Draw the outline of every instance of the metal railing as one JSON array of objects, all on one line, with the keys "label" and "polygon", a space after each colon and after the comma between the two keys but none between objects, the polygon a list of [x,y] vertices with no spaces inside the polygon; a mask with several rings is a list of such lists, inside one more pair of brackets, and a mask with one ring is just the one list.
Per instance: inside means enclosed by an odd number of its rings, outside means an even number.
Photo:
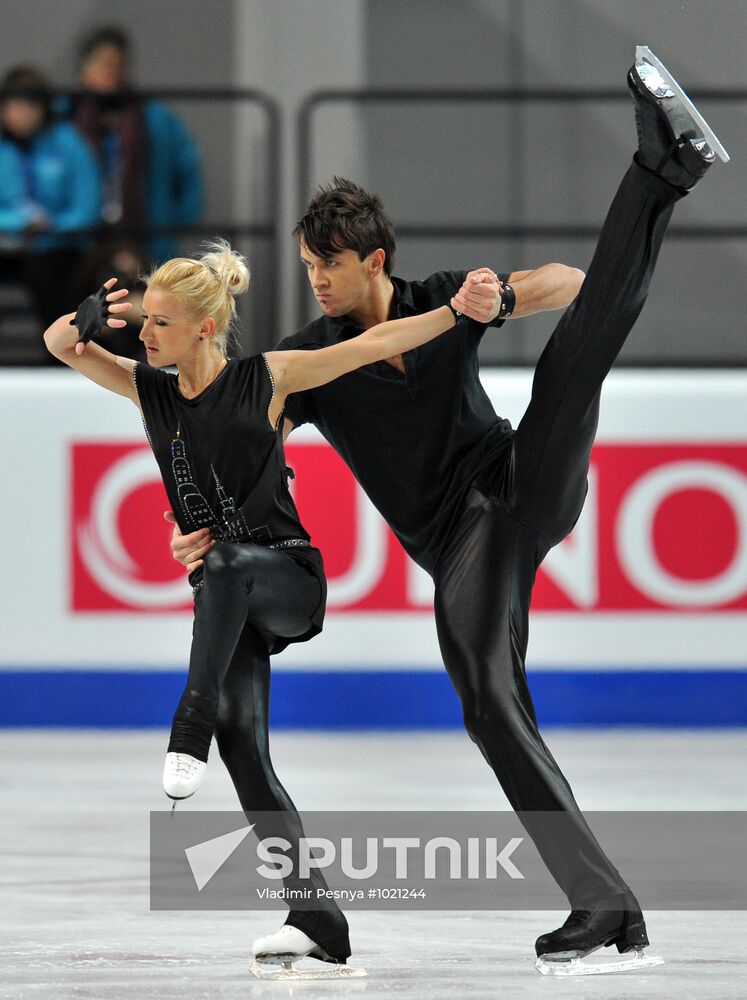
[{"label": "metal railing", "polygon": [[[120,226],[98,228],[86,231],[88,235],[106,234],[143,240],[147,237],[159,236],[224,235],[232,242],[241,237],[266,239],[269,244],[269,265],[266,269],[268,293],[263,302],[262,318],[266,329],[272,333],[273,342],[280,338],[278,302],[279,298],[280,248],[280,191],[281,119],[277,102],[264,92],[254,89],[170,88],[137,91],[137,96],[145,101],[154,100],[178,104],[206,102],[210,104],[221,103],[229,105],[241,104],[257,107],[263,116],[266,136],[267,167],[265,172],[262,201],[267,210],[268,221],[262,222],[212,219],[174,226]],[[54,91],[57,103],[70,102],[83,95],[78,91]],[[65,234],[71,237],[77,234]]]},{"label": "metal railing", "polygon": [[[275,342],[288,331],[279,329],[279,295],[281,267],[280,231],[281,117],[277,103],[269,95],[254,89],[174,88],[138,91],[142,99],[173,102],[248,103],[260,109],[265,119],[267,142],[267,165],[263,188],[269,222],[208,220],[180,226],[116,228],[118,234],[140,237],[160,235],[222,234],[233,240],[243,236],[268,240],[270,245],[267,275],[268,293],[263,305],[263,321],[267,334]],[[314,116],[322,105],[346,103],[360,106],[374,104],[466,104],[485,103],[524,105],[543,102],[564,105],[594,102],[623,103],[630,101],[627,94],[619,89],[506,89],[498,90],[328,89],[312,93],[304,101],[297,112],[297,185],[296,200],[300,216],[304,213],[310,191]],[[405,224],[396,226],[398,237],[431,240],[448,238],[503,239],[596,240],[600,226],[559,224]],[[691,225],[672,225],[668,231],[667,240],[700,240],[743,239],[747,237],[747,225]],[[692,95],[696,100],[734,103],[747,101],[747,89],[702,89]],[[299,270],[296,301],[298,325],[303,324],[306,311],[308,282],[304,272]],[[77,91],[59,92],[60,97],[72,99],[79,95]]]},{"label": "metal railing", "polygon": [[[297,119],[298,151],[298,204],[299,218],[304,214],[311,187],[314,114],[324,105],[347,103],[359,106],[374,104],[473,104],[477,103],[522,104],[548,103],[563,105],[597,102],[630,104],[630,96],[622,89],[548,89],[452,90],[376,89],[325,89],[310,94],[299,109]],[[449,238],[504,239],[597,240],[601,226],[560,224],[433,224],[423,223],[394,226],[398,237],[430,240]],[[690,225],[671,225],[667,231],[667,240],[690,241],[747,238],[747,225]],[[718,102],[737,103],[747,101],[747,89],[710,89],[693,91],[694,102]],[[302,321],[307,309],[308,281],[304,273],[299,273],[296,299],[299,325]],[[735,362],[699,360],[698,364],[731,365]],[[652,366],[660,366],[666,362],[661,359],[644,362]]]}]

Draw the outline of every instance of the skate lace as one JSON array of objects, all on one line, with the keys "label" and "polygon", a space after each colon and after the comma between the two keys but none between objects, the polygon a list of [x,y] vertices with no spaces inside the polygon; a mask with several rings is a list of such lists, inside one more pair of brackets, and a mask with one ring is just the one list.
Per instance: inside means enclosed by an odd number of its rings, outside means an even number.
[{"label": "skate lace", "polygon": [[191,755],[176,753],[176,761],[173,769],[181,776],[190,777],[197,771],[199,762]]}]

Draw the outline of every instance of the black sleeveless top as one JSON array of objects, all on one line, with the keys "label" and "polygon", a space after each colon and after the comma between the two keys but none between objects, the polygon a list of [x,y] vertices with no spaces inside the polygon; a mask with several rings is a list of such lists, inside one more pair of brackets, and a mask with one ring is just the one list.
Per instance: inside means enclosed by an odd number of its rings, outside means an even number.
[{"label": "black sleeveless top", "polygon": [[[140,401],[146,433],[159,466],[171,507],[181,531],[185,534],[207,526],[216,540],[271,545],[292,539],[309,540],[289,491],[282,436],[282,418],[276,431],[269,423],[268,410],[274,390],[271,372],[263,354],[246,359],[230,360],[215,380],[199,395],[189,400],[179,392],[177,376],[138,362],[132,374]],[[304,565],[320,582],[323,595],[308,632],[294,638],[272,637],[271,652],[278,652],[291,642],[304,641],[321,632],[326,600],[326,584],[321,553],[314,547],[281,546],[283,552]],[[189,577],[193,586],[202,576],[201,568]]]}]

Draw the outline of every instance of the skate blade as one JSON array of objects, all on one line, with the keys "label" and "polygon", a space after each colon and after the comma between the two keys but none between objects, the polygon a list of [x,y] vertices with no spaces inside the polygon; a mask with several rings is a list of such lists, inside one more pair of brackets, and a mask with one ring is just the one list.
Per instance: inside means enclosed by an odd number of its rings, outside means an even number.
[{"label": "skate blade", "polygon": [[332,965],[327,968],[311,968],[297,969],[293,967],[293,962],[299,962],[304,960],[296,956],[268,956],[253,961],[249,971],[258,979],[264,980],[285,981],[325,979],[330,980],[344,980],[362,978],[368,975],[366,970],[361,968],[353,968],[346,965]]},{"label": "skate blade", "polygon": [[540,956],[535,963],[535,969],[543,975],[550,976],[562,976],[566,977],[575,976],[607,974],[648,969],[665,964],[663,958],[655,956],[645,956],[642,950],[636,949],[633,957],[620,960],[586,963],[579,957],[572,957],[560,958],[552,956]]},{"label": "skate blade", "polygon": [[644,62],[654,67],[658,72],[664,88],[668,89],[671,93],[662,92],[660,96],[667,97],[675,96],[679,98],[687,112],[700,128],[709,146],[722,162],[726,163],[730,161],[730,156],[718,138],[687,94],[670,72],[658,58],[647,46],[639,45],[636,48],[636,66]]}]

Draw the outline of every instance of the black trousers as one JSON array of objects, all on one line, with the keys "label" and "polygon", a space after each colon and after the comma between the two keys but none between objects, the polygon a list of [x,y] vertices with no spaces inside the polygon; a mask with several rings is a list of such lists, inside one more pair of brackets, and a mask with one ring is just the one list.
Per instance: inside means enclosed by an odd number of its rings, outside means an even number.
[{"label": "black trousers", "polygon": [[[259,838],[282,837],[292,845],[286,855],[293,864],[293,874],[282,880],[285,890],[327,889],[325,878],[315,871],[305,880],[298,879],[298,842],[305,834],[296,808],[272,767],[269,744],[270,663],[266,633],[290,637],[304,634],[320,601],[320,585],[314,576],[285,552],[254,545],[219,543],[204,557],[203,586],[196,599],[193,638],[187,685],[176,712],[168,750],[197,753],[194,740],[202,741],[205,760],[213,731],[221,758],[226,765],[242,807]],[[347,920],[334,902],[324,901],[316,910],[291,910],[286,922],[304,931],[334,957],[343,960],[350,955]]]},{"label": "black trousers", "polygon": [[[486,759],[554,877],[574,908],[610,893],[629,890],[597,842],[580,811],[568,783],[540,735],[525,672],[529,608],[536,571],[548,551],[570,533],[583,507],[590,454],[597,427],[602,384],[644,305],[660,246],[679,192],[634,162],[626,173],[611,206],[581,292],[561,318],[538,362],[529,406],[516,431],[511,448],[472,484],[434,571],[436,620],[443,661],[461,700],[467,731]],[[563,813],[556,823],[532,814],[539,811]]]}]

